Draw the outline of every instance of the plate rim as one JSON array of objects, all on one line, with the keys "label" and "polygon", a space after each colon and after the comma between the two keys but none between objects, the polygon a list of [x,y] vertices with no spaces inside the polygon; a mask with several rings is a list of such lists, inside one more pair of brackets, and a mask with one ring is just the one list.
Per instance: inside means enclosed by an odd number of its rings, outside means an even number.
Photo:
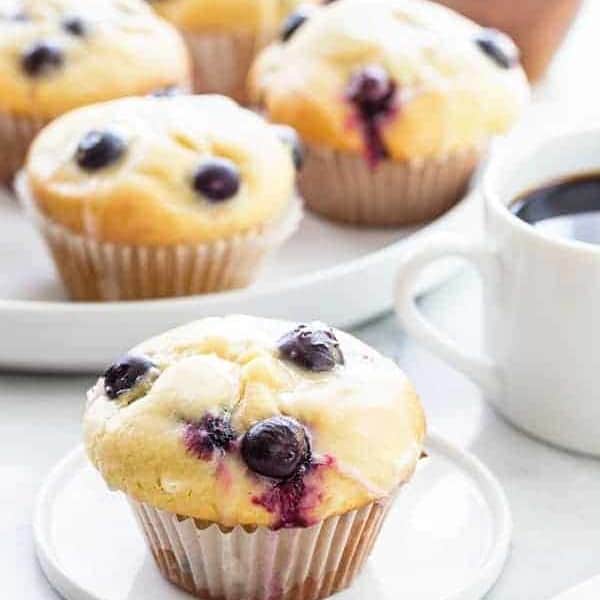
[{"label": "plate rim", "polygon": [[[499,481],[492,473],[476,456],[436,432],[429,431],[425,447],[431,448],[444,455],[469,474],[476,483],[488,506],[496,529],[492,546],[483,564],[461,590],[451,595],[445,596],[442,600],[480,600],[493,586],[502,572],[509,553],[513,530],[513,522],[509,504],[505,493]],[[107,600],[83,588],[69,578],[61,569],[57,559],[51,548],[51,537],[46,533],[51,524],[51,515],[52,499],[61,488],[62,481],[73,473],[80,463],[86,461],[83,444],[79,444],[65,455],[50,471],[39,490],[34,505],[32,527],[36,556],[50,586],[68,600]]]},{"label": "plate rim", "polygon": [[[475,186],[466,192],[459,202],[437,218],[416,228],[416,230],[401,239],[361,256],[336,265],[295,276],[291,276],[280,282],[261,285],[257,288],[252,287],[234,290],[192,296],[128,301],[102,301],[86,302],[15,299],[0,298],[0,313],[36,313],[43,312],[57,314],[79,313],[88,314],[106,314],[115,311],[124,312],[135,312],[142,308],[154,310],[173,310],[179,307],[196,306],[213,302],[221,298],[228,301],[242,302],[247,299],[280,294],[317,284],[321,281],[340,278],[351,272],[366,269],[392,258],[403,251],[408,244],[414,243],[431,232],[458,217],[474,205],[480,196],[479,189]],[[336,226],[353,228],[360,232],[359,228],[333,223]]]}]

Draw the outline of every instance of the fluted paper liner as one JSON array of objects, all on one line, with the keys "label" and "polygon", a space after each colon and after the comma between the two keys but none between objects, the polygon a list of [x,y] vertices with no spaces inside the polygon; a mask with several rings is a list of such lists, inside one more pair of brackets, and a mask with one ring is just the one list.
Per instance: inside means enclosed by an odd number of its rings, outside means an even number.
[{"label": "fluted paper liner", "polygon": [[304,166],[300,174],[299,188],[307,206],[313,211],[333,220],[358,225],[386,227],[406,225],[431,220],[452,207],[464,194],[482,153],[482,147],[472,148],[435,159],[402,162],[385,160],[374,168],[370,167],[362,156],[319,147],[308,147]]},{"label": "fluted paper liner", "polygon": [[47,244],[60,276],[72,299],[80,301],[112,301],[185,296],[241,288],[250,284],[256,277],[267,255],[287,239],[296,229],[301,217],[301,205],[299,199],[294,199],[285,215],[279,220],[238,236],[209,243],[193,245],[154,246],[122,245],[100,241],[75,233],[51,221],[37,211],[24,177],[20,175],[16,181],[16,190],[20,200],[40,230]]},{"label": "fluted paper liner", "polygon": [[241,103],[245,103],[247,99],[246,88],[246,80],[252,63],[257,53],[269,41],[268,36],[258,33],[249,32],[207,33],[189,33],[183,32],[192,58],[194,92],[199,93],[216,93],[229,96]]},{"label": "fluted paper liner", "polygon": [[0,184],[10,184],[15,173],[20,169],[24,162],[30,145],[37,134],[46,124],[48,120],[38,117],[31,117],[18,115],[0,111]]},{"label": "fluted paper liner", "polygon": [[360,571],[370,553],[392,501],[392,497],[374,502],[360,509],[329,518],[311,527],[273,530],[265,527],[246,528],[242,527],[228,528],[179,516],[133,500],[129,499],[157,565],[164,577],[177,586],[200,598],[207,600],[319,600],[349,586]]}]

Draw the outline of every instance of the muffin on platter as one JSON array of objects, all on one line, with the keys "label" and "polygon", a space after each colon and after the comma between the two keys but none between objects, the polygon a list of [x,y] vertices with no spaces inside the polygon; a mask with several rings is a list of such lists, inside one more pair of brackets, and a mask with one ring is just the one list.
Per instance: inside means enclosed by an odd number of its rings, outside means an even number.
[{"label": "muffin on platter", "polygon": [[160,571],[173,583],[202,598],[213,600],[317,600],[348,586],[360,570],[370,552],[394,497],[412,475],[421,455],[425,426],[423,411],[411,384],[395,364],[353,337],[318,323],[302,324],[240,316],[200,320],[143,343],[111,366],[89,392],[84,427],[87,454],[111,489],[124,492],[136,514]]},{"label": "muffin on platter", "polygon": [[8,183],[22,163],[31,140],[46,123],[69,110],[88,104],[131,95],[141,95],[167,88],[189,86],[190,71],[188,54],[182,39],[174,27],[156,16],[142,0],[4,0],[0,5],[0,181]]},{"label": "muffin on platter", "polygon": [[514,44],[502,33],[485,29],[442,6],[423,0],[340,0],[314,9],[297,20],[283,41],[271,45],[260,54],[250,74],[251,97],[271,121],[289,124],[297,130],[309,148],[299,187],[309,208],[331,219],[362,225],[395,226],[432,219],[452,206],[465,192],[469,179],[491,137],[505,131],[517,119],[528,97],[528,87]]},{"label": "muffin on platter", "polygon": [[293,137],[288,129],[269,125],[260,117],[222,96],[182,96],[127,98],[85,107],[64,115],[45,128],[32,144],[24,171],[17,179],[16,191],[46,239],[59,272],[71,296],[77,300],[125,300],[179,296],[244,287],[254,279],[265,257],[295,230],[302,212],[295,191]]},{"label": "muffin on platter", "polygon": [[232,97],[241,102],[246,100],[246,80],[249,68],[257,52],[279,34],[282,21],[289,12],[299,4],[301,0],[150,0],[151,4],[160,15],[178,27],[187,41],[193,60],[194,84],[197,93],[218,93]]}]

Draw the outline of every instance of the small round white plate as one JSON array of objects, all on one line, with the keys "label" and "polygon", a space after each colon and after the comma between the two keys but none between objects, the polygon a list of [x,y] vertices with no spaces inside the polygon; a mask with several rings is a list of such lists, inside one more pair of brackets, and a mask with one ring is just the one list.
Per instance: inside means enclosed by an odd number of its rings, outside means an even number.
[{"label": "small round white plate", "polygon": [[[507,557],[512,530],[512,522],[506,498],[498,482],[478,460],[436,435],[430,435],[427,445],[429,457],[422,462],[414,479],[405,489],[394,506],[366,569],[350,589],[336,596],[340,600],[396,600],[400,597],[415,600],[480,600],[498,578]],[[38,497],[34,517],[34,536],[39,560],[52,586],[68,600],[185,600],[190,597],[164,581],[155,566],[122,494],[109,492],[100,477],[87,461],[81,448],[77,448],[58,464],[50,474]]]},{"label": "small round white plate", "polygon": [[[480,204],[472,194],[441,217],[425,226],[390,230],[367,230],[335,225],[307,213],[299,230],[274,258],[254,285],[244,290],[184,298],[135,302],[78,303],[67,301],[41,239],[21,213],[15,199],[0,195],[0,329],[10,344],[0,344],[0,367],[16,369],[74,371],[100,371],[118,355],[147,337],[203,316],[243,313],[301,321],[318,319],[339,327],[348,327],[391,309],[393,283],[398,264],[405,253],[435,231],[449,231],[466,234],[478,231],[480,222]],[[421,292],[439,284],[453,272],[453,262],[435,266],[424,281]]]}]

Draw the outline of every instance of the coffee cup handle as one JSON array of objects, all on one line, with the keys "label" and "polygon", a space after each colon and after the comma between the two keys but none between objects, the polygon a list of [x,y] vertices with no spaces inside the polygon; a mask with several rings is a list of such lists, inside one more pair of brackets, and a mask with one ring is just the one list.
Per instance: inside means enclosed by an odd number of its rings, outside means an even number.
[{"label": "coffee cup handle", "polygon": [[418,277],[425,267],[439,259],[451,257],[459,257],[465,259],[474,265],[486,285],[493,283],[493,279],[501,276],[499,256],[488,246],[478,243],[467,242],[457,236],[446,234],[433,237],[423,246],[408,255],[400,266],[395,287],[395,309],[401,324],[406,331],[426,348],[479,384],[485,392],[493,397],[500,396],[502,389],[502,380],[499,367],[488,357],[467,352],[463,350],[450,338],[423,316],[416,303],[416,286]]}]

